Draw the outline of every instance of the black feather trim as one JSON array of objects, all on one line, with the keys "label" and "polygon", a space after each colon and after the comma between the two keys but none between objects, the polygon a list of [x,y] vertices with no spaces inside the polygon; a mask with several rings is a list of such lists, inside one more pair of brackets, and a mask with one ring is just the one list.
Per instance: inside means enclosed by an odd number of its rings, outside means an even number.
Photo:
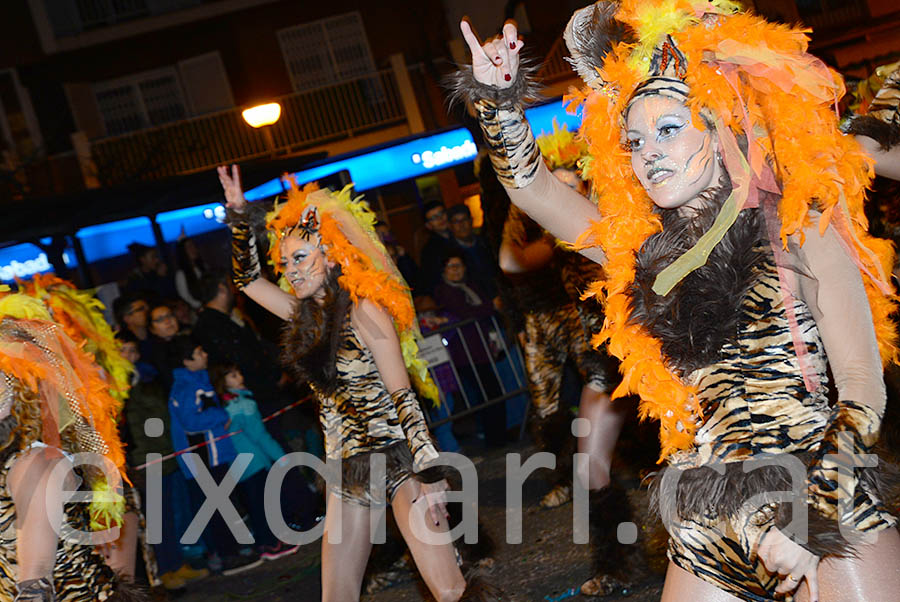
[{"label": "black feather trim", "polygon": [[539,100],[541,87],[534,76],[539,65],[533,61],[521,56],[516,78],[510,87],[500,88],[478,82],[474,77],[471,65],[463,66],[455,72],[450,74],[444,79],[443,84],[450,92],[449,103],[451,107],[457,102],[463,102],[468,105],[482,99],[488,100],[498,107],[506,107],[518,105],[526,105]]},{"label": "black feather trim", "polygon": [[563,35],[571,56],[565,58],[588,85],[599,76],[596,69],[603,66],[605,58],[615,44],[632,41],[634,37],[631,30],[623,23],[614,18],[620,7],[620,3],[616,1],[599,2],[578,11],[573,15]]},{"label": "black feather trim", "polygon": [[[636,276],[629,290],[632,323],[638,323],[662,343],[662,351],[670,368],[686,374],[717,361],[724,344],[735,340],[740,324],[741,314],[740,307],[745,294],[754,283],[758,272],[756,268],[767,256],[768,246],[760,244],[765,240],[760,216],[755,209],[743,210],[734,224],[710,254],[706,264],[689,274],[665,296],[657,295],[652,289],[656,275],[693,246],[710,227],[718,214],[722,202],[711,202],[704,208],[688,214],[674,210],[661,210],[663,230],[647,239],[636,256]],[[729,190],[721,189],[716,196],[727,196]]]},{"label": "black feather trim", "polygon": [[[774,524],[782,529],[791,523],[791,503],[777,500],[773,494],[792,490],[790,474],[783,466],[764,465],[745,472],[743,462],[724,464],[724,475],[711,467],[701,467],[680,471],[674,496],[676,515],[684,521],[696,517],[734,517],[739,515],[749,501],[764,501],[770,499],[777,504],[774,511]],[[801,544],[819,557],[832,556],[847,557],[855,554],[850,542],[841,534],[838,523],[822,516],[810,508],[808,515],[807,543]],[[896,465],[882,459],[877,467],[857,469],[860,486],[887,507],[894,508],[900,496],[900,474]],[[669,467],[656,474],[650,485],[650,510],[658,516],[663,503],[671,503],[673,493],[662,486],[664,473],[678,468]],[[813,459],[813,453],[798,453],[793,455],[808,467]]]},{"label": "black feather trim", "polygon": [[875,117],[863,115],[853,118],[845,128],[845,132],[849,134],[865,136],[873,139],[878,142],[883,151],[888,151],[893,147],[900,144],[900,128],[896,125],[887,123]]}]

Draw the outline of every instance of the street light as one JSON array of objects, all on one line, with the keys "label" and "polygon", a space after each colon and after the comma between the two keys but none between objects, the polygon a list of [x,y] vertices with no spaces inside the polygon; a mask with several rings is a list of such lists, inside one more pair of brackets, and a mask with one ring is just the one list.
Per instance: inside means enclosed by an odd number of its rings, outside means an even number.
[{"label": "street light", "polygon": [[270,126],[276,123],[280,117],[281,113],[281,108],[280,104],[276,102],[272,102],[255,106],[247,109],[242,112],[242,116],[246,123],[254,128],[263,130],[269,153],[274,155],[275,151],[275,147],[271,132]]}]

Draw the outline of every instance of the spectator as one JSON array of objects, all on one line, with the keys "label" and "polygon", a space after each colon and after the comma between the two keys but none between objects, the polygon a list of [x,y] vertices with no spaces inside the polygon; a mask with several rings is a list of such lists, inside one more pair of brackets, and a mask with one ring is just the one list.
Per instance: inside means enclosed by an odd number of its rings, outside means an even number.
[{"label": "spectator", "polygon": [[163,262],[156,248],[134,242],[127,247],[134,257],[138,267],[131,273],[125,286],[125,291],[142,293],[152,297],[174,298],[177,294],[173,277],[168,274],[169,270],[167,264]]},{"label": "spectator", "polygon": [[203,275],[208,272],[207,264],[200,255],[195,243],[182,232],[176,243],[176,264],[178,269],[175,274],[175,285],[178,297],[184,300],[191,308],[198,310],[203,306],[199,299],[198,284]]},{"label": "spectator", "polygon": [[[217,484],[221,482],[236,454],[232,441],[228,438],[217,439],[226,435],[230,419],[216,395],[207,372],[208,358],[204,348],[188,336],[182,335],[172,341],[174,356],[182,362],[173,372],[174,381],[169,398],[172,443],[178,451],[194,445],[202,445],[191,455],[184,454],[177,457],[179,466],[187,482],[193,511],[199,510],[205,498],[204,492],[196,482],[196,472],[207,469]],[[257,557],[239,555],[237,544],[220,512],[214,512],[205,531],[208,548],[211,552],[210,569],[231,575],[258,565],[262,561]],[[200,466],[199,456],[205,466]]]},{"label": "spectator", "polygon": [[[491,320],[494,310],[492,302],[476,284],[467,278],[466,262],[461,251],[456,251],[445,256],[442,268],[442,282],[435,287],[435,298],[440,299],[443,307],[459,320],[475,319],[476,322],[465,325],[457,330],[463,341],[448,337],[450,351],[458,370],[468,397],[483,402],[503,396],[503,387],[496,377],[493,366],[494,359],[498,359],[501,351],[496,342],[498,336]],[[505,401],[491,405],[481,411],[480,417],[486,444],[491,447],[503,446],[506,441],[506,418]]]},{"label": "spectator", "polygon": [[433,294],[435,285],[441,280],[441,269],[443,261],[449,253],[459,250],[452,237],[445,207],[440,201],[430,201],[424,204],[425,227],[429,232],[429,236],[421,251],[419,287],[422,294]]},{"label": "spectator", "polygon": [[276,354],[269,351],[250,326],[244,323],[237,323],[232,316],[235,300],[229,276],[223,273],[214,272],[204,275],[198,286],[199,298],[204,304],[193,330],[193,336],[204,348],[209,350],[211,364],[235,363],[244,375],[248,387],[267,413],[282,406],[282,395],[277,387],[282,375]]},{"label": "spectator", "polygon": [[[284,450],[267,430],[251,392],[245,388],[243,376],[234,363],[213,366],[211,374],[216,392],[225,403],[225,408],[230,418],[229,433],[233,433],[231,439],[238,454],[247,453],[252,455],[251,462],[242,475],[238,488],[244,500],[262,559],[273,560],[296,552],[299,546],[286,544],[278,540],[271,530],[265,513],[264,492],[269,468],[285,456]],[[303,478],[303,482],[282,483],[282,510],[300,510],[295,514],[305,517],[296,521],[309,527],[313,524],[316,502],[308,485]],[[299,470],[291,470],[291,475],[302,480]],[[289,497],[296,498],[288,502]]]},{"label": "spectator", "polygon": [[164,303],[156,303],[150,311],[149,332],[150,330],[148,360],[158,372],[160,381],[166,392],[171,388],[173,380],[172,371],[181,365],[180,360],[171,358],[171,343],[179,331],[179,324],[170,306]]},{"label": "spectator", "polygon": [[146,358],[149,351],[149,339],[150,333],[148,329],[149,315],[149,303],[142,295],[135,293],[126,293],[116,298],[113,304],[113,314],[120,332],[128,332],[138,341],[138,345],[142,355]]},{"label": "spectator", "polygon": [[[449,221],[449,227],[456,245],[461,249],[465,257],[468,275],[488,296],[492,301],[498,294],[496,280],[499,269],[495,256],[491,251],[485,239],[474,231],[470,209],[464,204],[458,204],[447,210]],[[498,298],[495,306],[500,302]]]},{"label": "spectator", "polygon": [[[167,395],[157,380],[155,370],[148,370],[149,364],[142,361],[136,339],[129,333],[122,338],[122,355],[137,367],[125,407],[124,415],[129,435],[128,460],[129,466],[140,466],[146,463],[148,454],[159,454],[164,457],[173,453],[174,449],[170,438],[171,426],[167,404]],[[186,582],[207,576],[208,570],[195,570],[184,562],[174,517],[178,512],[186,512],[188,508],[186,483],[174,459],[169,459],[161,465],[162,478],[160,482],[162,507],[161,543],[153,544],[159,576],[166,590],[177,590],[183,588]],[[142,501],[148,500],[145,470],[131,471],[131,479],[140,492]],[[146,434],[152,429],[145,429],[145,423],[151,419],[160,419],[164,427],[160,435],[152,436]]]}]

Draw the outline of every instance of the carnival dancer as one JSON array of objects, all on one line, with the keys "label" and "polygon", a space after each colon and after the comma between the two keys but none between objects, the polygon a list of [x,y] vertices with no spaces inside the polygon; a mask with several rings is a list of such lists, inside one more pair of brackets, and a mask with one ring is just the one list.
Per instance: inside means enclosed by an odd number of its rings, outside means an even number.
[{"label": "carnival dancer", "polygon": [[[578,414],[590,422],[590,431],[577,438],[577,452],[587,455],[588,461],[578,467],[580,483],[591,490],[592,542],[595,575],[580,588],[587,595],[609,594],[629,586],[624,550],[617,550],[616,524],[631,520],[628,500],[622,488],[609,482],[612,454],[628,408],[625,403],[612,404],[609,395],[614,383],[616,367],[606,353],[591,346],[592,335],[599,332],[603,319],[600,305],[593,299],[582,301],[581,297],[590,283],[600,278],[603,269],[580,254],[560,248],[555,238],[530,219],[521,209],[511,206],[505,223],[499,257],[501,268],[519,289],[532,290],[537,302],[527,304],[524,310],[524,356],[534,412],[529,425],[538,448],[556,454],[556,467],[551,476],[553,488],[541,501],[541,506],[551,508],[568,502],[572,495],[572,455],[576,450],[576,439],[571,430],[573,416],[561,401],[561,386],[566,360],[572,360],[583,379]],[[580,176],[578,163],[587,153],[587,146],[565,127],[560,129],[554,121],[554,131],[540,136],[537,143],[546,166],[555,178],[585,195],[588,189]]]},{"label": "carnival dancer", "polygon": [[[233,268],[236,287],[287,323],[282,340],[284,360],[301,382],[309,382],[317,397],[328,459],[341,460],[341,484],[328,484],[324,534],[322,542],[322,585],[325,602],[357,600],[372,544],[370,533],[371,515],[389,505],[425,583],[437,600],[497,600],[496,591],[475,577],[467,583],[458,566],[453,544],[425,541],[415,535],[425,528],[436,534],[447,530],[443,493],[447,483],[433,464],[438,457],[410,380],[411,376],[426,393],[437,394],[424,365],[416,356],[414,311],[408,290],[374,231],[375,217],[362,200],[351,198],[349,186],[339,193],[292,185],[287,202],[268,215],[269,255],[281,276],[280,287],[261,277],[255,235],[250,223],[260,208],[246,204],[236,166],[218,169],[232,225]],[[386,485],[381,492],[370,488],[369,463],[374,452],[386,456]]]},{"label": "carnival dancer", "polygon": [[[553,178],[542,162],[524,115],[522,100],[532,92],[518,59],[523,44],[510,22],[499,37],[482,46],[464,21],[461,28],[473,55],[473,67],[458,74],[459,91],[477,110],[496,172],[514,203],[560,239],[576,242],[584,255],[605,266],[605,276],[588,290],[605,299],[606,322],[598,340],[622,361],[623,380],[615,394],[638,393],[641,415],[659,419],[662,455],[669,465],[662,473],[660,498],[671,537],[664,600],[769,600],[783,593],[804,600],[893,600],[900,588],[900,535],[872,470],[853,469],[876,443],[885,401],[882,362],[897,359],[896,335],[888,317],[894,306],[887,278],[892,252],[889,244],[866,235],[862,204],[871,169],[860,144],[839,132],[833,106],[844,90],[840,78],[807,52],[804,32],[764,21],[728,0],[604,0],[575,13],[565,33],[573,64],[588,86],[572,99],[584,108],[582,134],[590,150],[584,169],[596,198],[587,200]],[[791,472],[781,466],[752,466],[742,462],[766,455],[802,471],[793,500],[810,515],[808,532],[797,532],[788,503],[771,492],[791,491]],[[829,405],[827,367],[834,376],[838,402]]]},{"label": "carnival dancer", "polygon": [[[123,526],[124,500],[119,493],[125,460],[115,424],[121,405],[109,392],[110,386],[95,359],[81,348],[86,343],[73,341],[40,300],[27,294],[0,293],[0,440],[0,568],[0,598],[19,601],[58,601],[131,600],[139,597],[119,579],[93,544],[72,536],[71,527],[87,533]],[[104,472],[96,466],[72,464],[71,454],[86,453],[105,458],[112,472]],[[89,508],[83,503],[68,503],[68,493],[77,489],[82,479],[95,494]]]}]

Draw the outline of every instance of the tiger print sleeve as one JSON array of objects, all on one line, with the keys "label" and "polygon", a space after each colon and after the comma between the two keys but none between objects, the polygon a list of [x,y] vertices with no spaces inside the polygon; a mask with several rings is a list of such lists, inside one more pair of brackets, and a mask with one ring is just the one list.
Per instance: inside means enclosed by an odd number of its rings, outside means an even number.
[{"label": "tiger print sleeve", "polygon": [[519,104],[501,106],[488,98],[478,99],[474,104],[489,152],[491,161],[498,179],[505,188],[513,189],[524,188],[535,180],[541,161],[541,156],[530,126],[525,117],[524,108]]},{"label": "tiger print sleeve", "polygon": [[406,437],[407,443],[413,456],[415,470],[419,471],[429,466],[438,456],[428,431],[424,416],[415,392],[408,388],[402,388],[391,393],[391,398],[396,408],[401,427]]},{"label": "tiger print sleeve", "polygon": [[232,225],[232,275],[235,286],[241,290],[257,279],[261,277],[261,273],[255,236],[251,224],[244,222],[239,222]]}]

